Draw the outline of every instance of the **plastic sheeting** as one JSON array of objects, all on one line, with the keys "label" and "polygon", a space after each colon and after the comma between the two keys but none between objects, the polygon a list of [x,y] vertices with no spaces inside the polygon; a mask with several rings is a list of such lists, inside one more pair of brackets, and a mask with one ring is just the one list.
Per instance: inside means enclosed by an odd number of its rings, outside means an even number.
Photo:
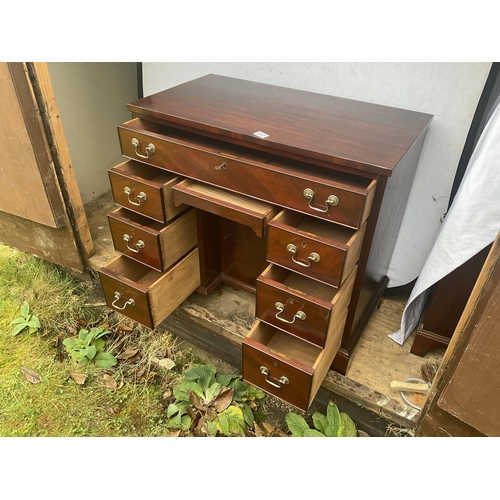
[{"label": "plastic sheeting", "polygon": [[435,242],[411,293],[402,315],[400,330],[388,336],[396,342],[402,345],[418,324],[430,289],[433,285],[494,241],[500,229],[500,102],[497,101],[493,111],[477,143],[460,186],[438,234]]}]

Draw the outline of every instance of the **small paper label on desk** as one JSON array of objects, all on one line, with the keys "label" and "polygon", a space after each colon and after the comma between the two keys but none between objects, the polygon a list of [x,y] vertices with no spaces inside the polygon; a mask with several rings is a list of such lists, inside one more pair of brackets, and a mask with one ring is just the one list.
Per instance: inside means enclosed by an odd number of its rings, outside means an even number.
[{"label": "small paper label on desk", "polygon": [[259,131],[252,134],[258,137],[263,138],[269,137],[269,135],[261,131]]}]

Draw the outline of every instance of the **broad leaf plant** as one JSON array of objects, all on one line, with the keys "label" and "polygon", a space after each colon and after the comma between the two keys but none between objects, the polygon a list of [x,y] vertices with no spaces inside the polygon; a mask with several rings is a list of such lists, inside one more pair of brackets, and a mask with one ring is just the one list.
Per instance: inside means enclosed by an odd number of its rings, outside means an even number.
[{"label": "broad leaf plant", "polygon": [[213,365],[201,365],[192,368],[183,373],[173,390],[175,401],[167,407],[168,427],[191,433],[196,436],[246,436],[246,428],[253,428],[255,419],[251,406],[256,407],[255,401],[263,398],[266,394],[259,389],[241,380],[241,375],[226,375],[218,373],[217,368]]}]

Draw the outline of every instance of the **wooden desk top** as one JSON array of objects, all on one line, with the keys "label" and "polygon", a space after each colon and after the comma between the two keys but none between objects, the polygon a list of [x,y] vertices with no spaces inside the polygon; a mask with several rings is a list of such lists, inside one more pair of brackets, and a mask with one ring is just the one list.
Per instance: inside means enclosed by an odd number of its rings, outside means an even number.
[{"label": "wooden desk top", "polygon": [[[176,125],[243,145],[280,154],[288,154],[300,159],[338,165],[381,175],[389,176],[411,145],[426,129],[432,120],[433,115],[353,100],[210,74],[133,102],[127,106],[131,112],[160,119]],[[256,136],[257,131],[268,135],[263,138]]]}]

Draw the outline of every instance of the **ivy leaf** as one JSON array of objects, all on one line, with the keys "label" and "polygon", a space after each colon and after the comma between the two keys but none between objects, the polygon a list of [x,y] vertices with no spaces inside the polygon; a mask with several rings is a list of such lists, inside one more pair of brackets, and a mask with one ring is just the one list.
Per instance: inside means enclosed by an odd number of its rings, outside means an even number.
[{"label": "ivy leaf", "polygon": [[101,352],[95,357],[95,363],[97,367],[102,368],[109,368],[116,365],[117,364],[117,360],[116,359],[113,355],[109,353]]},{"label": "ivy leaf", "polygon": [[338,436],[338,432],[342,424],[342,420],[341,419],[339,410],[336,404],[330,401],[327,407],[327,414],[328,426],[326,436],[334,437]]},{"label": "ivy leaf", "polygon": [[27,327],[26,323],[23,320],[23,323],[19,324],[18,324],[13,328],[12,332],[12,336],[16,336],[17,335]]},{"label": "ivy leaf", "polygon": [[244,436],[245,430],[245,422],[242,410],[236,406],[230,406],[223,412],[218,415],[218,418],[221,430],[224,435],[229,436],[237,435]]},{"label": "ivy leaf", "polygon": [[253,401],[262,399],[265,397],[266,393],[258,387],[248,384],[244,383],[247,387],[247,391],[246,400],[249,401]]},{"label": "ivy leaf", "polygon": [[188,391],[191,390],[198,396],[201,398],[204,398],[204,394],[203,391],[197,382],[191,381],[181,380],[178,385],[174,389],[174,394],[175,398],[179,401],[183,401],[188,402],[189,400],[189,396]]},{"label": "ivy leaf", "polygon": [[167,423],[167,427],[171,428],[175,428],[186,431],[190,428],[192,421],[191,417],[188,415],[182,415],[178,412],[177,416],[172,419]]},{"label": "ivy leaf", "polygon": [[11,325],[23,323],[26,324],[26,321],[24,317],[20,317],[16,318],[10,323]]},{"label": "ivy leaf", "polygon": [[231,374],[227,375],[223,374],[217,374],[216,379],[216,380],[220,385],[225,387],[229,386],[232,380],[235,379],[240,379],[242,375]]},{"label": "ivy leaf", "polygon": [[87,349],[86,355],[89,359],[93,359],[96,355],[96,348],[94,345],[90,345]]},{"label": "ivy leaf", "polygon": [[170,418],[174,415],[179,412],[183,409],[185,410],[185,406],[176,404],[177,403],[170,403],[167,409],[167,417]]},{"label": "ivy leaf", "polygon": [[238,402],[241,402],[248,398],[248,394],[251,386],[240,380],[236,380],[233,387],[234,391],[234,400]]},{"label": "ivy leaf", "polygon": [[93,335],[93,339],[95,340],[100,338],[103,337],[103,336],[111,333],[111,331],[101,328],[94,328],[93,330],[92,328]]},{"label": "ivy leaf", "polygon": [[215,375],[217,372],[217,368],[213,365],[203,365],[196,367],[192,368],[184,373],[184,377],[189,380],[197,380],[197,381],[203,392],[205,392],[215,381]]},{"label": "ivy leaf", "polygon": [[97,353],[101,352],[103,349],[105,345],[105,340],[103,339],[97,339],[96,341],[95,339],[92,345],[95,347]]},{"label": "ivy leaf", "polygon": [[333,432],[333,430],[329,429],[329,422],[326,416],[318,412],[315,412],[312,417],[313,423],[315,428],[322,433],[327,436],[331,435],[331,432]]},{"label": "ivy leaf", "polygon": [[292,435],[298,437],[303,437],[305,430],[309,430],[309,426],[305,420],[302,416],[292,412],[286,413],[285,419],[289,429],[292,433]]},{"label": "ivy leaf", "polygon": [[87,337],[89,333],[89,331],[85,329],[81,329],[79,332],[78,337],[80,340],[85,341],[86,341]]},{"label": "ivy leaf", "polygon": [[41,327],[38,317],[33,314],[34,315],[31,315],[27,323],[30,328],[31,329],[35,330]]},{"label": "ivy leaf", "polygon": [[345,437],[356,437],[358,433],[354,421],[345,413],[341,412],[340,415],[343,424],[341,428],[341,433],[340,430],[338,436]]},{"label": "ivy leaf", "polygon": [[303,437],[325,437],[325,435],[315,429],[308,429],[304,432]]},{"label": "ivy leaf", "polygon": [[66,337],[63,341],[63,345],[69,348],[73,348],[77,343],[79,341],[75,338],[71,337],[67,338]]},{"label": "ivy leaf", "polygon": [[222,389],[222,387],[219,383],[215,382],[206,390],[206,398],[205,398],[207,403],[211,403],[220,393]]},{"label": "ivy leaf", "polygon": [[203,378],[209,378],[212,374],[214,377],[217,370],[214,365],[200,365],[202,366],[197,366],[190,369],[184,372],[183,376],[188,380],[197,380]]},{"label": "ivy leaf", "polygon": [[206,426],[208,435],[213,437],[216,436],[216,435],[220,428],[219,424],[218,419],[217,419],[210,421],[206,421]]},{"label": "ivy leaf", "polygon": [[85,341],[87,345],[91,345],[95,339],[96,334],[96,330],[94,329],[92,329],[87,335],[85,339]]},{"label": "ivy leaf", "polygon": [[22,305],[21,308],[21,315],[25,318],[28,316],[29,312],[30,309],[27,301],[25,300]]},{"label": "ivy leaf", "polygon": [[252,410],[247,404],[241,403],[243,404],[238,404],[238,405],[242,411],[245,421],[250,428],[252,428],[254,424],[254,415]]}]

